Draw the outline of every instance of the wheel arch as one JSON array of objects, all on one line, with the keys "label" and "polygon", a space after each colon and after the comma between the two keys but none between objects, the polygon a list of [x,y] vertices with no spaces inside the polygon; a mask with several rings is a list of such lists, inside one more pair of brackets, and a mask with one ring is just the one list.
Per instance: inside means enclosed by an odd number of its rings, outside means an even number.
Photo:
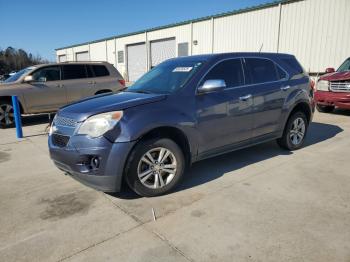
[{"label": "wheel arch", "polygon": [[[12,97],[10,96],[0,96],[0,101],[6,101],[12,104]],[[21,114],[25,113],[24,112],[24,108],[20,98],[18,100],[20,108]]]},{"label": "wheel arch", "polygon": [[311,120],[312,114],[311,108],[310,107],[308,103],[304,101],[300,101],[302,102],[297,103],[293,108],[289,114],[286,123],[287,123],[289,118],[296,112],[303,112],[305,115],[307,119],[308,123],[309,124]]},{"label": "wheel arch", "polygon": [[103,89],[101,90],[97,90],[99,91],[95,92],[95,96],[96,95],[107,93],[111,93],[113,91],[109,89]]},{"label": "wheel arch", "polygon": [[140,136],[138,140],[140,141],[142,140],[146,140],[154,138],[168,138],[174,141],[181,149],[184,155],[186,162],[186,166],[190,165],[192,160],[191,153],[191,147],[187,137],[185,133],[180,129],[176,127],[170,126],[159,126],[147,131]]}]

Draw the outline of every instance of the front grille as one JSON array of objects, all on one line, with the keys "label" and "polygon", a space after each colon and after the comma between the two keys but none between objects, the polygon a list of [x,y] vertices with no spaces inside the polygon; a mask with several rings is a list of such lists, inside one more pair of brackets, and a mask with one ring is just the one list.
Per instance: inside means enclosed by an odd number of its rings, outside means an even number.
[{"label": "front grille", "polygon": [[57,116],[54,120],[55,125],[57,126],[70,127],[75,128],[77,126],[77,122],[76,120],[64,117]]},{"label": "front grille", "polygon": [[57,134],[52,134],[52,142],[54,146],[60,147],[63,148],[61,147],[66,147],[67,143],[68,144],[70,137],[68,136]]},{"label": "front grille", "polygon": [[330,90],[334,92],[350,92],[350,82],[330,82]]}]

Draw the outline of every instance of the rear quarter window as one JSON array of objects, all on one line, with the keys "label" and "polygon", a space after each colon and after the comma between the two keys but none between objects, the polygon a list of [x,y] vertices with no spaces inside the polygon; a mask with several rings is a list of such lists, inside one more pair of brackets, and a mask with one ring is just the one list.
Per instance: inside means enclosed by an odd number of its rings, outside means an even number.
[{"label": "rear quarter window", "polygon": [[95,77],[98,77],[109,76],[109,72],[105,66],[101,65],[92,65],[92,68],[94,72]]},{"label": "rear quarter window", "polygon": [[280,60],[283,62],[293,70],[293,74],[302,74],[304,73],[304,69],[303,68],[300,64],[296,59],[292,57],[287,57],[289,58],[281,58]]},{"label": "rear quarter window", "polygon": [[245,58],[245,62],[246,72],[251,84],[257,84],[267,82],[271,82],[280,80],[280,77],[276,70],[276,66],[274,62],[270,60],[262,58]]}]

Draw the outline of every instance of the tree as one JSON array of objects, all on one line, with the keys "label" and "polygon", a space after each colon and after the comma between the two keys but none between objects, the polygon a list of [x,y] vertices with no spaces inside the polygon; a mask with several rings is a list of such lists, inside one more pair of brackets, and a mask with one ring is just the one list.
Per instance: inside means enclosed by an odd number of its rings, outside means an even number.
[{"label": "tree", "polygon": [[0,47],[0,75],[7,74],[13,71],[18,71],[26,67],[37,64],[48,63],[48,61],[44,59],[39,55],[34,56],[30,53],[28,54],[25,50],[21,49],[16,49],[12,47],[8,47],[4,50],[3,51]]}]

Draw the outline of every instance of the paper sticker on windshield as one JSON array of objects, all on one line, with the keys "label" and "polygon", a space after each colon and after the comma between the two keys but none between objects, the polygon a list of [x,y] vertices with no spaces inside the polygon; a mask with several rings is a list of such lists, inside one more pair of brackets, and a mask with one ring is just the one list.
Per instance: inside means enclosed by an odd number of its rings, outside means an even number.
[{"label": "paper sticker on windshield", "polygon": [[190,72],[193,68],[194,67],[177,67],[171,72]]}]

